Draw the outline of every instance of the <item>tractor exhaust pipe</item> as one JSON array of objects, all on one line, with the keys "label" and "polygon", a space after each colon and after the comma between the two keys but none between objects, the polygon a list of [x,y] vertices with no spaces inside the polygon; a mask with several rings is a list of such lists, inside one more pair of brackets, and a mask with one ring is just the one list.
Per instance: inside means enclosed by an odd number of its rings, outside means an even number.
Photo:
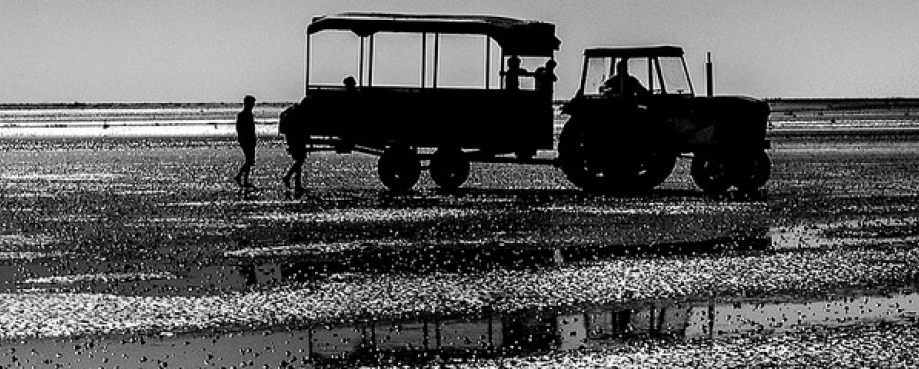
[{"label": "tractor exhaust pipe", "polygon": [[707,52],[707,61],[705,65],[706,71],[706,78],[707,96],[712,98],[714,93],[713,88],[713,67],[711,57],[711,52]]}]

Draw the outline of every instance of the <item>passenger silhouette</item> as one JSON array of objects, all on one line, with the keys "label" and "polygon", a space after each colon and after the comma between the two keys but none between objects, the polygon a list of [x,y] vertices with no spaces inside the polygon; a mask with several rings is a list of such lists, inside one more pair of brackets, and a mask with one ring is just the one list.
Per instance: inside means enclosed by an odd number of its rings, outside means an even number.
[{"label": "passenger silhouette", "polygon": [[545,66],[537,68],[534,73],[535,81],[535,89],[538,91],[554,91],[554,84],[558,79],[554,72],[557,64],[554,60],[548,60]]},{"label": "passenger silhouette", "polygon": [[243,100],[244,108],[237,116],[236,125],[237,136],[239,144],[244,154],[245,160],[234,179],[239,186],[246,187],[251,187],[250,178],[250,172],[255,163],[255,154],[257,139],[255,129],[254,117],[252,111],[256,101],[255,96],[247,95]]},{"label": "passenger silhouette", "polygon": [[603,86],[600,87],[600,92],[604,94],[627,96],[641,96],[648,95],[649,91],[641,84],[637,78],[628,74],[628,67],[627,60],[621,60],[616,66],[616,74],[604,82]]},{"label": "passenger silhouette", "polygon": [[507,60],[507,70],[501,72],[501,75],[505,77],[505,90],[518,91],[520,90],[519,77],[532,75],[529,71],[520,67],[521,61],[515,54]]},{"label": "passenger silhouette", "polygon": [[343,83],[347,91],[355,91],[356,89],[356,82],[354,77],[352,76],[348,76],[343,79]]},{"label": "passenger silhouette", "polygon": [[293,161],[283,178],[283,182],[286,188],[291,188],[291,180],[294,179],[294,195],[298,197],[305,191],[302,185],[302,166],[305,160],[307,152],[306,145],[307,135],[299,118],[299,109],[305,104],[305,99],[299,104],[295,104],[287,108],[280,114],[279,121],[279,133],[284,135],[287,147],[287,151],[291,157]]}]

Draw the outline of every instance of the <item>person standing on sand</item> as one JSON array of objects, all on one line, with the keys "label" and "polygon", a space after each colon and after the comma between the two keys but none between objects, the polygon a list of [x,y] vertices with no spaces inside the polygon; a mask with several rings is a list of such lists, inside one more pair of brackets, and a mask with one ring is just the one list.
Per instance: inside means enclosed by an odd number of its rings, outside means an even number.
[{"label": "person standing on sand", "polygon": [[256,101],[255,96],[247,95],[243,100],[244,107],[242,111],[237,115],[236,128],[239,144],[245,156],[245,160],[234,179],[237,184],[242,187],[252,187],[249,178],[251,169],[255,162],[255,152],[257,140],[255,129],[254,117],[252,111]]}]

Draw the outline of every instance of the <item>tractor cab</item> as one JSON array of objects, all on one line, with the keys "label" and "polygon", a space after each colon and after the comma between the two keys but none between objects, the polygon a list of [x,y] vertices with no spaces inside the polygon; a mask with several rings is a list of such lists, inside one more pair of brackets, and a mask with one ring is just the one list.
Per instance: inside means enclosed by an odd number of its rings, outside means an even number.
[{"label": "tractor cab", "polygon": [[694,92],[685,63],[682,49],[674,46],[655,46],[653,47],[606,48],[591,48],[584,51],[584,64],[578,96],[594,96],[599,95],[618,96],[668,95],[693,96]]}]

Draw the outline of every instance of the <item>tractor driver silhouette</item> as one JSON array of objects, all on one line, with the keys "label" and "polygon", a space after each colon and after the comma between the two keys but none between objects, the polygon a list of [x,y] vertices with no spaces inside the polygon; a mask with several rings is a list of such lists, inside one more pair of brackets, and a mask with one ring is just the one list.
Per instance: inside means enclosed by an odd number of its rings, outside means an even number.
[{"label": "tractor driver silhouette", "polygon": [[641,84],[637,78],[628,74],[628,66],[627,59],[621,59],[616,66],[616,74],[605,81],[600,88],[600,92],[606,95],[629,96],[644,96],[649,94],[649,91]]}]

